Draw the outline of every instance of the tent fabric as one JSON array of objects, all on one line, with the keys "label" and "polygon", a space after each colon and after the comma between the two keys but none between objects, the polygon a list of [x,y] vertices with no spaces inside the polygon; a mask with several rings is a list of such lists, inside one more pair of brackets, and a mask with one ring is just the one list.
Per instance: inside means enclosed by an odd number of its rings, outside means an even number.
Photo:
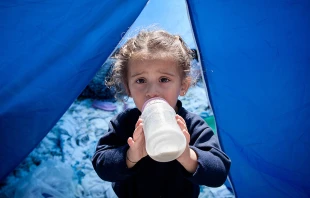
[{"label": "tent fabric", "polygon": [[188,0],[189,11],[203,67],[203,74],[208,88],[208,92],[217,123],[217,129],[222,147],[232,160],[230,176],[237,197],[310,197],[310,170],[309,166],[310,158],[310,39],[310,2],[306,0],[296,1],[267,0],[229,1],[207,0],[209,1]]},{"label": "tent fabric", "polygon": [[121,38],[137,17],[147,2],[146,0],[129,1],[117,0],[98,0],[76,1],[67,0],[59,1],[41,1],[26,0],[22,1],[0,1],[0,8],[0,114],[0,181],[23,160],[55,124],[76,98],[82,91],[117,45]]},{"label": "tent fabric", "polygon": [[[310,139],[310,60],[309,55],[310,49],[310,4],[308,0],[292,1],[280,1],[254,0],[244,1],[188,0],[189,11],[199,51],[204,76],[217,124],[217,130],[223,150],[232,158],[230,177],[238,197],[310,197],[309,147]],[[39,142],[53,126],[88,83],[115,47],[121,38],[146,4],[146,0],[128,1],[118,0],[110,1],[106,0],[74,1],[65,0],[60,2],[50,1],[23,0],[25,1],[4,1],[0,2],[0,165],[0,181],[16,167]]]}]

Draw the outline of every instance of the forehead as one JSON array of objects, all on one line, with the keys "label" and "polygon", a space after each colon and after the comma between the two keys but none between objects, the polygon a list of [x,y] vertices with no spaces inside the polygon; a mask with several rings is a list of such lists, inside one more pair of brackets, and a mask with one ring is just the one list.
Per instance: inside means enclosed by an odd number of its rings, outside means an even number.
[{"label": "forehead", "polygon": [[134,75],[135,73],[150,72],[158,72],[163,73],[167,72],[177,74],[175,75],[180,75],[181,73],[181,69],[178,65],[178,62],[175,60],[171,58],[159,59],[146,59],[134,58],[130,60],[128,66],[128,74],[130,75]]}]

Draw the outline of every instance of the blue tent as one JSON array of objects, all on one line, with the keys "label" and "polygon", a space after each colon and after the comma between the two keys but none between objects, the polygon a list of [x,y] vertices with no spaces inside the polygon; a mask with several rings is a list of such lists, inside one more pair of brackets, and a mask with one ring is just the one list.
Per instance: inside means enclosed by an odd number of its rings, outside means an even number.
[{"label": "blue tent", "polygon": [[[217,129],[223,150],[232,158],[230,177],[237,197],[310,197],[310,171],[309,167],[310,155],[310,2],[306,0],[294,1],[260,1],[256,0],[242,1],[209,1],[187,0],[188,9],[202,63],[203,73],[217,124]],[[137,17],[147,2],[143,0],[135,1],[109,0],[73,1],[4,1],[0,2],[0,150],[0,180],[4,179],[33,149],[53,126],[88,83],[119,42],[122,36]]]}]

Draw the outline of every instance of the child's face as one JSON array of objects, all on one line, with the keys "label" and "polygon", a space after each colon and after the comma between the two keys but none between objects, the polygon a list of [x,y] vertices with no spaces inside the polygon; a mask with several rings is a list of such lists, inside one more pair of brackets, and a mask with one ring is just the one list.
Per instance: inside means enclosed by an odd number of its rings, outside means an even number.
[{"label": "child's face", "polygon": [[176,61],[170,59],[166,59],[162,60],[161,59],[147,60],[138,60],[134,59],[129,61],[128,68],[128,86],[129,90],[127,90],[129,96],[133,98],[134,101],[137,108],[141,111],[144,103],[149,99],[155,97],[159,97],[164,98],[175,110],[177,101],[179,95],[183,95],[188,89],[190,84],[188,80],[182,80],[181,72],[178,66]]}]

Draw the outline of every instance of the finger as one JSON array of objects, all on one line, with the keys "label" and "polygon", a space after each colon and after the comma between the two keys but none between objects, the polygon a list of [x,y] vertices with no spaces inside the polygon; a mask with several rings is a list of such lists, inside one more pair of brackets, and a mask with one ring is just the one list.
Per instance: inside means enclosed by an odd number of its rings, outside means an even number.
[{"label": "finger", "polygon": [[140,117],[136,123],[135,127],[136,129],[139,125],[139,124],[143,122],[143,119],[141,118]]},{"label": "finger", "polygon": [[187,143],[189,143],[190,139],[190,135],[187,128],[185,120],[180,116],[178,115],[176,115],[177,122],[186,139]]},{"label": "finger", "polygon": [[182,120],[178,118],[177,121],[177,122],[183,132],[183,128],[184,129],[188,130],[187,129],[186,123],[182,121]]},{"label": "finger", "polygon": [[186,123],[182,117],[178,115],[175,116],[177,117],[175,117],[178,122],[178,119],[180,123],[181,121],[182,125],[184,125],[186,128]]},{"label": "finger", "polygon": [[145,138],[143,133],[141,133],[141,134],[135,141],[135,145],[142,148],[143,147],[145,146]]},{"label": "finger", "polygon": [[137,132],[137,139],[134,141],[139,141],[140,143],[141,140],[145,140],[144,139],[143,124],[142,123],[138,126],[139,130]]},{"label": "finger", "polygon": [[133,140],[136,141],[137,141],[138,138],[139,140],[139,136],[140,138],[142,131],[143,133],[143,125],[144,124],[140,123],[135,130],[133,134]]},{"label": "finger", "polygon": [[134,142],[132,138],[133,137],[129,137],[127,141],[128,144],[131,148],[134,144]]},{"label": "finger", "polygon": [[181,115],[176,114],[176,119],[180,119],[183,123],[186,123],[184,119],[182,118],[184,117],[179,116]]},{"label": "finger", "polygon": [[187,130],[188,129],[183,129],[182,131],[186,139],[187,145],[190,141],[190,135]]}]

